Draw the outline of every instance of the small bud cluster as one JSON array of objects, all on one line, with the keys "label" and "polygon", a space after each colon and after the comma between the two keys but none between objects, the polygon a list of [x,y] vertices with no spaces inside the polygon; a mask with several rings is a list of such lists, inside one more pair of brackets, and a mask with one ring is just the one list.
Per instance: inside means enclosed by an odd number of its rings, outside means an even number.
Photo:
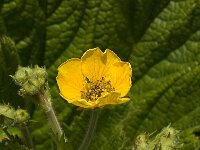
[{"label": "small bud cluster", "polygon": [[34,95],[38,93],[42,86],[44,86],[45,83],[47,79],[47,73],[45,68],[41,68],[36,65],[34,68],[24,67],[19,66],[17,71],[16,72],[14,76],[10,76],[14,79],[15,83],[21,87],[19,92],[23,95]]},{"label": "small bud cluster", "polygon": [[166,150],[172,150],[176,149],[181,148],[182,144],[180,142],[178,135],[179,132],[176,130],[168,126],[169,127],[164,128],[159,134],[158,133],[154,139],[149,139],[149,135],[143,134],[139,135],[136,140],[135,145],[136,143],[136,147],[133,148],[133,150]]},{"label": "small bud cluster", "polygon": [[2,121],[0,126],[1,128],[11,126],[17,124],[19,124],[26,123],[29,119],[30,118],[28,112],[26,110],[20,109],[21,108],[15,110],[14,108],[8,105],[3,104],[5,105],[0,104],[0,116],[2,117],[1,120]]}]

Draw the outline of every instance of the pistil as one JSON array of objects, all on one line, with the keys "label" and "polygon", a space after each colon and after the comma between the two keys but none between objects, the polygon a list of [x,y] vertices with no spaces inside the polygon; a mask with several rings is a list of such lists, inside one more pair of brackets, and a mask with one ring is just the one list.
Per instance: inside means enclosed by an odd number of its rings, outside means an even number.
[{"label": "pistil", "polygon": [[108,80],[107,82],[103,76],[101,79],[93,82],[91,81],[87,78],[85,80],[84,91],[81,91],[81,98],[85,99],[89,101],[94,101],[98,99],[100,97],[115,90],[111,85],[111,82]]}]

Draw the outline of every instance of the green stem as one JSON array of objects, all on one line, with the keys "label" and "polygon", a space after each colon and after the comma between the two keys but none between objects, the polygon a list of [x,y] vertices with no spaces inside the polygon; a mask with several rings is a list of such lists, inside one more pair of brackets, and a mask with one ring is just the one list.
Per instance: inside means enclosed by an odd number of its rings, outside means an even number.
[{"label": "green stem", "polygon": [[96,128],[98,120],[99,115],[99,111],[98,109],[94,109],[93,111],[92,109],[91,118],[90,116],[89,126],[85,136],[79,148],[79,150],[86,150],[88,149],[94,135]]},{"label": "green stem", "polygon": [[55,135],[57,135],[60,140],[61,136],[62,138],[63,132],[59,123],[56,116],[52,106],[51,104],[49,107],[49,110],[45,112],[50,123],[52,129]]},{"label": "green stem", "polygon": [[49,94],[46,90],[43,90],[39,95],[40,100],[42,108],[44,109],[46,114],[52,130],[57,137],[58,139],[59,142],[62,136],[63,136],[63,132],[61,127],[56,116],[53,108],[51,102],[51,98]]},{"label": "green stem", "polygon": [[29,149],[34,150],[35,149],[34,146],[31,135],[27,126],[25,125],[20,125],[18,126],[23,136],[24,140],[26,143]]},{"label": "green stem", "polygon": [[67,144],[67,140],[64,135],[64,133],[61,127],[55,114],[54,110],[52,106],[51,100],[51,96],[49,91],[48,84],[47,84],[44,89],[41,89],[39,95],[38,94],[40,101],[40,105],[43,109],[44,110],[49,122],[51,128],[53,132],[53,137],[55,142],[57,146],[57,150],[63,150],[70,149],[70,144]]}]

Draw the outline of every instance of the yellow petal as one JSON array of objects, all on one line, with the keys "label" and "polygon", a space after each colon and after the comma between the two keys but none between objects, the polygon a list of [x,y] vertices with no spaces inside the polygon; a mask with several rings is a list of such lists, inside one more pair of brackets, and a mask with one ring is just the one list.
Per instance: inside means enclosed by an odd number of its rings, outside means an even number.
[{"label": "yellow petal", "polygon": [[131,87],[131,80],[132,72],[131,65],[127,62],[119,61],[121,62],[117,62],[112,65],[112,67],[110,67],[109,71],[106,76],[108,76],[110,81],[111,81],[111,85],[115,88],[115,91],[121,93],[121,96],[119,97],[124,97],[126,94],[127,96],[127,94]]},{"label": "yellow petal", "polygon": [[96,107],[101,107],[105,105],[114,104],[118,104],[118,100],[120,96],[120,93],[114,92],[112,92],[108,94],[102,97],[101,97],[95,101],[96,103]]},{"label": "yellow petal", "polygon": [[120,61],[120,58],[112,51],[108,49],[103,53],[99,48],[93,48],[95,49],[91,49],[85,52],[81,59],[82,63],[82,71],[84,75],[92,81],[95,81],[100,79],[104,76],[105,72],[107,72],[111,66],[113,64]]},{"label": "yellow petal", "polygon": [[118,104],[120,104],[126,102],[130,100],[130,98],[124,97],[126,98],[122,98],[118,99]]},{"label": "yellow petal", "polygon": [[110,49],[106,49],[103,55],[103,59],[104,59],[106,63],[105,65],[104,72],[103,70],[104,75],[108,73],[107,72],[110,70],[110,66],[111,68],[113,64],[117,62],[120,62],[121,61],[119,57],[112,51]]},{"label": "yellow petal", "polygon": [[80,59],[75,59],[75,58],[67,61],[60,65],[58,69],[58,74],[56,78],[58,85],[58,86],[60,90],[60,95],[70,103],[78,99],[81,99],[81,92],[83,89],[84,82],[84,78],[81,71],[81,63]]},{"label": "yellow petal", "polygon": [[82,71],[85,77],[89,78],[91,81],[95,81],[101,78],[102,76],[103,71],[105,66],[105,63],[103,59],[103,53],[99,48],[95,48],[93,49],[87,50],[83,55],[81,59],[82,65]]},{"label": "yellow petal", "polygon": [[98,107],[102,107],[106,105],[113,104],[120,104],[126,102],[130,100],[129,98],[119,98],[120,94],[120,93],[113,92],[113,93],[108,94],[103,97],[100,98],[96,101],[88,101],[84,99],[80,99],[76,101],[73,101],[72,104],[73,104],[80,107],[84,108],[88,108],[93,109]]},{"label": "yellow petal", "polygon": [[103,59],[106,59],[106,65],[109,66],[112,64],[116,63],[117,62],[121,61],[121,60],[112,50],[108,49],[106,49],[104,53],[104,56],[102,57],[106,57]]},{"label": "yellow petal", "polygon": [[84,99],[80,99],[71,103],[73,104],[80,107],[85,108],[94,108],[95,104],[95,103],[91,101],[87,101]]}]

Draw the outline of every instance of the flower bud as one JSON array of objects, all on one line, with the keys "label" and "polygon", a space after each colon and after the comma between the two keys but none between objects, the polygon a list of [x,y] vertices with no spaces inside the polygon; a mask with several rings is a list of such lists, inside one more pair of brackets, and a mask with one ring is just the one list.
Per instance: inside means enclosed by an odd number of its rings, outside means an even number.
[{"label": "flower bud", "polygon": [[10,76],[14,79],[15,83],[21,87],[19,91],[22,95],[28,94],[29,95],[33,95],[37,94],[40,90],[42,86],[44,86],[45,83],[47,78],[47,73],[45,68],[41,68],[37,66],[36,66],[33,68],[27,67],[23,67],[19,66],[17,71],[16,72],[14,76]]},{"label": "flower bud", "polygon": [[181,144],[178,134],[179,134],[179,131],[178,131],[173,128],[168,126],[169,127],[166,127],[152,139],[149,135],[142,134],[137,137],[135,142],[136,148],[133,149],[136,150],[134,149],[140,150],[156,150],[154,149],[161,150],[172,150],[183,147],[182,146],[182,142]]},{"label": "flower bud", "polygon": [[28,121],[29,117],[29,114],[27,113],[28,112],[22,109],[18,109],[17,108],[16,112],[15,116],[16,114],[15,119],[16,123],[23,123],[27,121]]},{"label": "flower bud", "polygon": [[179,141],[178,134],[179,132],[173,128],[172,128],[168,126],[168,127],[165,128],[156,136],[155,140],[158,144],[159,143],[161,149],[164,150],[172,150],[176,148],[180,148],[181,146],[181,145]]}]

